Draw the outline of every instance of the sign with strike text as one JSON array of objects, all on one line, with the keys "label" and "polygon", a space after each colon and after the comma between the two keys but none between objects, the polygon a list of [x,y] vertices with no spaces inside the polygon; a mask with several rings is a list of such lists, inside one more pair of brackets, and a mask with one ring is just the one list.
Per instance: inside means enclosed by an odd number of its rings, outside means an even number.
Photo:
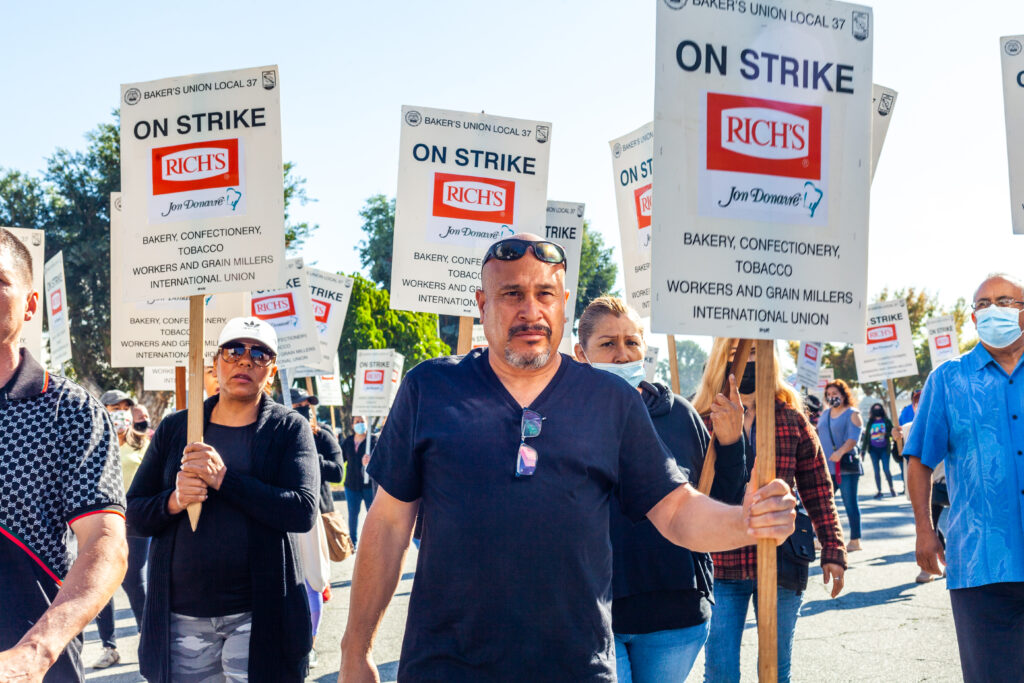
[{"label": "sign with strike text", "polygon": [[1002,62],[1002,74],[1009,174],[1012,226],[1014,234],[1024,234],[1024,35],[1002,37],[1000,41],[1000,54]]},{"label": "sign with strike text", "polygon": [[32,289],[39,293],[39,303],[35,314],[32,319],[24,323],[18,345],[25,348],[41,363],[43,356],[42,331],[42,323],[44,315],[44,305],[42,299],[44,295],[44,282],[45,236],[42,230],[6,227],[28,250],[32,260]]},{"label": "sign with strike text", "polygon": [[64,363],[72,360],[68,307],[66,294],[65,275],[62,250],[51,258],[44,266],[45,296],[48,325],[48,333],[50,348],[50,362],[53,367],[61,368]]},{"label": "sign with strike text", "polygon": [[545,228],[541,236],[562,247],[566,255],[565,290],[566,294],[565,315],[563,334],[559,349],[563,353],[571,353],[572,326],[575,319],[575,313],[582,247],[585,204],[577,202],[548,201],[547,206]]},{"label": "sign with strike text", "polygon": [[402,112],[398,190],[396,203],[390,304],[392,309],[472,317],[479,313],[474,294],[480,285],[480,270],[487,247],[497,240],[524,232],[541,233],[545,224],[546,194],[551,131],[550,123],[470,113],[404,106]]},{"label": "sign with strike text", "polygon": [[306,268],[301,257],[286,260],[284,287],[253,292],[251,303],[252,315],[270,324],[278,335],[277,366],[288,369],[304,366],[316,368],[323,366],[324,359],[314,317]]},{"label": "sign with strike text", "polygon": [[276,65],[255,68],[178,77],[121,86],[121,182],[126,231],[123,247],[130,256],[123,278],[123,290],[115,295],[133,301],[214,293],[247,291],[275,286],[281,281],[284,257],[283,192],[279,73]]},{"label": "sign with strike text", "polygon": [[477,323],[472,326],[471,349],[483,348],[487,348],[489,344],[486,338],[484,328],[482,324]]},{"label": "sign with strike text", "polygon": [[653,346],[648,346],[647,351],[643,359],[645,376],[645,380],[650,383],[654,382],[657,378],[658,360],[660,348]]},{"label": "sign with strike text", "polygon": [[648,123],[640,128],[610,142],[621,243],[623,270],[627,301],[643,318],[651,315],[651,227],[653,190],[653,123]]},{"label": "sign with strike text", "polygon": [[871,140],[871,176],[872,180],[878,164],[887,133],[895,108],[897,96],[896,91],[874,83],[872,87]]},{"label": "sign with strike text", "polygon": [[367,417],[386,416],[389,412],[398,390],[404,365],[404,356],[391,348],[382,350],[357,350],[352,409],[352,414]]},{"label": "sign with strike text", "polygon": [[930,356],[933,368],[948,360],[957,358],[960,354],[958,337],[953,316],[942,316],[929,319],[926,324],[929,346]]},{"label": "sign with strike text", "polygon": [[810,390],[817,388],[820,374],[823,346],[820,342],[802,342],[799,348],[797,362],[797,384]]},{"label": "sign with strike text", "polygon": [[834,369],[830,367],[823,367],[820,369],[819,378],[817,384],[817,390],[813,392],[820,396],[824,396],[824,391],[827,385],[831,383],[835,380],[835,376]]},{"label": "sign with strike text", "polygon": [[781,0],[772,4],[658,2],[657,15],[654,151],[662,177],[672,178],[653,195],[652,239],[658,244],[651,261],[652,331],[761,339],[789,338],[859,341],[863,330],[866,290],[871,138],[872,58],[873,19],[870,7],[826,0]]},{"label": "sign with strike text", "polygon": [[353,278],[313,268],[306,267],[309,284],[312,310],[323,359],[318,368],[299,368],[290,373],[293,377],[315,376],[333,371],[332,358],[336,357],[354,281]]},{"label": "sign with strike text", "polygon": [[341,387],[339,363],[337,353],[333,354],[333,369],[332,374],[322,375],[315,376],[317,395],[322,405],[335,406],[340,406],[344,405],[344,399]]},{"label": "sign with strike text", "polygon": [[[121,193],[111,193],[110,218],[110,272],[111,350],[110,363],[112,367],[185,366],[188,362],[189,307],[187,298],[155,299],[133,302],[125,301],[119,294],[123,289],[123,277],[127,268],[124,248],[125,232]],[[209,295],[205,297],[204,355],[207,364],[212,363],[220,333],[229,319],[250,315],[249,292]]]},{"label": "sign with strike text", "polygon": [[857,372],[858,381],[864,383],[917,375],[918,371],[909,318],[905,301],[898,299],[871,304],[868,308],[867,326],[864,341],[853,345]]}]

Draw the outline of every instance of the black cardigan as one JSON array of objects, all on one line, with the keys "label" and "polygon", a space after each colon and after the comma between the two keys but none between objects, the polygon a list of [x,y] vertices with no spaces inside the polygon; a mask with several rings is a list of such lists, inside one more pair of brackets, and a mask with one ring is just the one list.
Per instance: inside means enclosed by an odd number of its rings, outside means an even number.
[{"label": "black cardigan", "polygon": [[[713,570],[710,556],[680,547],[663,538],[651,522],[645,519],[635,525],[630,522],[613,498],[611,517],[611,536],[613,548],[613,630],[617,633],[649,632],[666,628],[682,628],[678,625],[624,631],[616,622],[616,613],[624,620],[629,614],[630,628],[636,626],[637,604],[632,598],[640,599],[648,616],[641,620],[648,624],[669,624],[682,616],[670,614],[674,603],[666,601],[658,614],[651,613],[650,604],[659,604],[657,596],[684,590],[695,591],[694,599],[699,600],[698,593],[713,603]],[[689,402],[663,385],[641,382],[642,396],[659,437],[680,465],[688,470],[692,487],[697,488],[710,438],[702,419]],[[720,500],[730,500],[746,485],[747,473],[744,439],[727,447],[717,444],[716,476],[709,495]]]},{"label": "black cardigan", "polygon": [[326,513],[334,511],[333,492],[330,483],[341,483],[344,470],[341,449],[336,438],[328,425],[319,425],[319,429],[314,435],[315,446],[319,457],[319,467],[321,482],[319,505],[320,513]]},{"label": "black cardigan", "polygon": [[[312,644],[310,616],[299,552],[292,535],[312,529],[318,509],[319,465],[311,431],[304,417],[264,396],[259,407],[250,476],[228,470],[219,490],[210,490],[210,496],[222,496],[247,514],[253,600],[249,662],[250,682],[303,681],[307,672],[307,656]],[[152,537],[149,552],[149,581],[139,647],[140,671],[149,682],[170,683],[169,631],[170,613],[170,575],[176,525],[186,514],[172,516],[166,511],[186,442],[187,410],[166,417],[157,429],[127,495],[127,521],[134,535]],[[219,398],[215,395],[204,402],[204,424],[209,423],[211,413]]]}]

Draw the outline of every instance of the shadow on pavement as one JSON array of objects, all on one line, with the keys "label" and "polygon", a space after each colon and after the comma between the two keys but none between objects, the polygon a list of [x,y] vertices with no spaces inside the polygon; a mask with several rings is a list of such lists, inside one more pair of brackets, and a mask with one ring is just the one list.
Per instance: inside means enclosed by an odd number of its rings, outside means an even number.
[{"label": "shadow on pavement", "polygon": [[854,592],[841,594],[838,599],[822,599],[805,602],[800,611],[800,616],[809,616],[825,612],[850,610],[879,605],[891,604],[910,601],[913,597],[906,593],[909,589],[917,587],[916,583],[911,582],[881,590]]},{"label": "shadow on pavement", "polygon": [[[390,662],[379,664],[378,669],[381,681],[384,682],[396,681],[399,661],[395,660]],[[338,676],[338,672],[333,672],[322,675],[316,679],[316,683],[336,683]]]},{"label": "shadow on pavement", "polygon": [[[332,582],[331,585],[332,589],[343,588],[349,588],[351,585],[351,580],[343,580],[345,581]],[[414,579],[415,572],[408,572],[401,575],[400,581],[410,580]]]}]

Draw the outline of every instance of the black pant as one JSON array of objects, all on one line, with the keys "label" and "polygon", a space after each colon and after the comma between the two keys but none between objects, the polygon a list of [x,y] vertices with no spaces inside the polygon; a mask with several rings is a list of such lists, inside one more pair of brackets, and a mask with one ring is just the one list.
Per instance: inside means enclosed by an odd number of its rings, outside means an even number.
[{"label": "black pant", "polygon": [[1009,582],[984,585],[979,587],[949,590],[965,683],[992,683],[1008,681],[1019,681],[1024,674],[1024,582]]}]

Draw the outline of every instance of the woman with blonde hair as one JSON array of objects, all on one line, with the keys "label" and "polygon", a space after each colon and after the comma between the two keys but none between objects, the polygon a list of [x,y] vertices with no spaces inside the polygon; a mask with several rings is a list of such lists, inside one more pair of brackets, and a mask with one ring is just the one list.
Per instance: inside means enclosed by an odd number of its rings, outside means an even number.
[{"label": "woman with blonde hair", "polygon": [[[685,679],[706,639],[712,600],[712,569],[709,555],[678,547],[662,537],[648,519],[632,525],[613,498],[610,525],[613,550],[613,591],[612,616],[618,681],[641,683]],[[616,297],[602,297],[589,304],[579,320],[579,342],[575,347],[576,359],[621,377],[639,391],[659,437],[674,455],[679,466],[688,469],[691,481],[698,481],[710,437],[699,416],[684,398],[672,393],[666,385],[643,381],[646,343],[638,314]],[[718,394],[711,410],[711,420],[715,426],[719,467],[712,497],[741,497],[747,474],[741,436],[742,409],[734,386],[732,400]]]},{"label": "woman with blonde hair", "polygon": [[[821,564],[825,583],[834,578],[831,596],[836,597],[843,588],[846,554],[825,456],[815,433],[804,414],[801,398],[778,371],[774,382],[775,408],[776,475],[796,490],[809,515],[822,547]],[[714,564],[715,602],[705,656],[705,681],[719,683],[740,680],[740,647],[748,608],[756,591],[756,546],[712,554]],[[808,566],[798,561],[788,561],[780,548],[778,583],[778,681],[789,681],[793,638],[802,597],[808,578]],[[735,339],[719,338],[713,344],[699,390],[694,399],[694,408],[708,421],[737,345]],[[739,386],[739,395],[745,409],[744,426],[748,470],[753,471],[756,458],[756,359],[753,349]],[[742,499],[738,493],[735,499],[723,501],[732,504]],[[758,607],[754,599],[755,616]]]}]

